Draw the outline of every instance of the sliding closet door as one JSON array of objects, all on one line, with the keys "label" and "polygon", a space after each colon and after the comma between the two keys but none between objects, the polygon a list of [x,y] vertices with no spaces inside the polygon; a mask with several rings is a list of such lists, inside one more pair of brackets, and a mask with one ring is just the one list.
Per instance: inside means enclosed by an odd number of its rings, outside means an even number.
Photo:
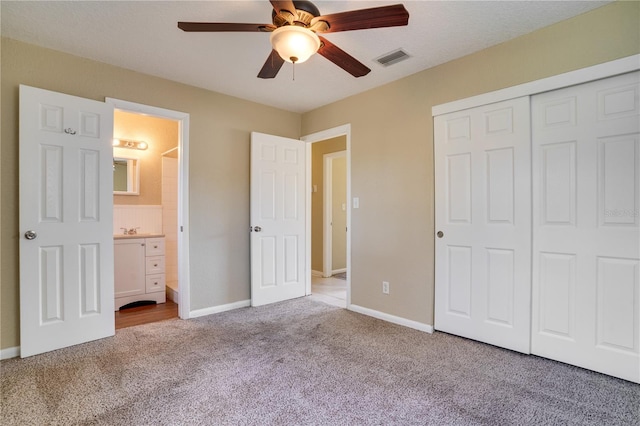
[{"label": "sliding closet door", "polygon": [[640,232],[640,149],[639,142],[640,120],[640,74],[637,72],[534,96],[532,102],[533,164],[533,260],[532,353],[630,380],[640,382],[639,346],[640,342]]},{"label": "sliding closet door", "polygon": [[530,350],[531,171],[530,166],[530,100],[525,97],[435,117],[434,121],[435,149],[436,236],[435,329],[526,353]]}]

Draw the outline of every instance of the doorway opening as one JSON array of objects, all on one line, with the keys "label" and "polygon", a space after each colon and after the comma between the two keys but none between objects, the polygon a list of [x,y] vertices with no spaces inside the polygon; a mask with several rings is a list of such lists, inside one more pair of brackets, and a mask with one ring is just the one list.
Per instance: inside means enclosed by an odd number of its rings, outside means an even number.
[{"label": "doorway opening", "polygon": [[302,140],[311,144],[307,150],[307,187],[312,188],[307,206],[307,221],[308,251],[307,256],[310,274],[307,283],[307,294],[319,300],[339,307],[348,308],[350,301],[350,187],[350,126],[346,125],[303,137]]},{"label": "doorway opening", "polygon": [[[160,264],[162,268],[150,273],[148,264],[141,271],[145,285],[132,296],[134,307],[116,312],[116,329],[124,327],[178,317],[185,319],[189,317],[188,247],[188,137],[189,115],[184,113],[109,98],[105,101],[114,105],[114,138],[146,142],[147,149],[141,151],[114,147],[114,157],[124,155],[122,151],[135,151],[127,155],[137,158],[137,193],[114,195],[114,234],[133,230],[133,234],[125,237],[131,241],[138,241],[144,248],[141,257],[145,263],[151,262],[151,266]],[[116,282],[116,309],[122,304],[118,302],[118,282]],[[160,251],[151,252],[152,245]],[[152,301],[146,306],[144,301]]]}]

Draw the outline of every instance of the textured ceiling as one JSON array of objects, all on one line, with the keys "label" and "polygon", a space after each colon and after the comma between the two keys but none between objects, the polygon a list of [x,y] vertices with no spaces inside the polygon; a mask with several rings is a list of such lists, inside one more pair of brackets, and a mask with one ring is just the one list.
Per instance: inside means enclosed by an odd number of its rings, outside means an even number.
[{"label": "textured ceiling", "polygon": [[[178,21],[270,23],[272,7],[267,0],[217,1],[15,1],[1,0],[1,36],[11,38],[249,100],[295,112],[304,112],[505,41],[604,5],[607,1],[402,1],[410,15],[408,26],[325,34],[326,38],[372,69],[367,76],[356,79],[321,56],[315,55],[303,64],[296,65],[294,81],[291,64],[286,63],[274,80],[263,80],[256,77],[271,49],[268,33],[185,33],[176,27]],[[322,14],[394,4],[402,0],[383,1],[314,1]],[[410,59],[386,68],[374,62],[375,58],[401,47],[411,55]]]}]

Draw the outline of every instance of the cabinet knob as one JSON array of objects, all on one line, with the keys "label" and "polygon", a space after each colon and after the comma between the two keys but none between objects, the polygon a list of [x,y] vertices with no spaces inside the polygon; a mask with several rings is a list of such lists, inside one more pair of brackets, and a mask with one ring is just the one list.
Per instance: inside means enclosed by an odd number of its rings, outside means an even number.
[{"label": "cabinet knob", "polygon": [[154,267],[157,267],[158,265],[159,264],[154,264]]},{"label": "cabinet knob", "polygon": [[158,248],[158,246],[156,245],[154,245],[154,248]]}]

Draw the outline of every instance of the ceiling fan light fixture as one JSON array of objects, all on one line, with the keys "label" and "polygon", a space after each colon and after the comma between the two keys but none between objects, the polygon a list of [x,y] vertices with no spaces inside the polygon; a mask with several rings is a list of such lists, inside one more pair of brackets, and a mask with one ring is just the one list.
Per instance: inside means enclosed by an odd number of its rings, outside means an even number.
[{"label": "ceiling fan light fixture", "polygon": [[270,39],[273,49],[277,51],[281,58],[288,62],[295,63],[301,63],[305,61],[311,56],[318,51],[321,45],[319,37],[311,30],[298,26],[287,25],[279,28],[272,32]]}]

